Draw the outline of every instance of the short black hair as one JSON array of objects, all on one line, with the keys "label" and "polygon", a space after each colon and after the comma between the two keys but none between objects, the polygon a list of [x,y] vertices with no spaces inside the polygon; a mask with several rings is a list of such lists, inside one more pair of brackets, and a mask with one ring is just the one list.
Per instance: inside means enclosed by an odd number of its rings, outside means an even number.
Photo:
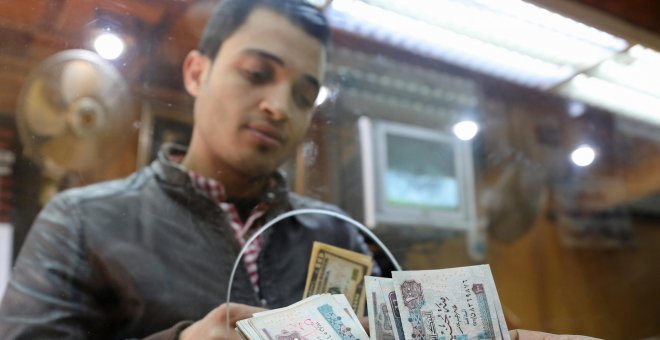
[{"label": "short black hair", "polygon": [[244,23],[246,19],[255,8],[264,7],[273,10],[282,15],[327,47],[330,37],[330,29],[326,18],[321,10],[304,0],[222,0],[215,7],[206,25],[200,41],[199,51],[214,60],[223,42],[228,38]]}]

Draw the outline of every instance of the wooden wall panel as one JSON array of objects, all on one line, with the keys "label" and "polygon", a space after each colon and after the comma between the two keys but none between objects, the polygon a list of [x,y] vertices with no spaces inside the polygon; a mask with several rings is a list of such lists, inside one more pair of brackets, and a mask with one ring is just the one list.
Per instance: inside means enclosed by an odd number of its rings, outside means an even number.
[{"label": "wooden wall panel", "polygon": [[37,26],[44,16],[48,8],[47,4],[50,0],[10,0],[8,1],[0,1],[0,11],[2,20],[14,25],[22,27]]},{"label": "wooden wall panel", "polygon": [[31,65],[29,62],[23,61],[13,58],[4,57],[0,56],[0,113],[13,115],[15,111],[20,90],[27,76]]},{"label": "wooden wall panel", "polygon": [[[539,330],[560,334],[583,334],[610,340],[622,340],[639,339],[660,335],[660,273],[656,268],[660,260],[660,254],[657,250],[660,243],[660,219],[636,218],[634,225],[637,243],[631,248],[603,250],[566,248],[561,243],[557,234],[557,227],[551,220],[543,219],[523,237],[512,243],[501,243],[491,240],[486,261],[491,266],[510,327]],[[445,268],[476,264],[467,257],[464,238],[457,238],[439,243],[419,243],[413,246],[408,253],[404,265],[405,269],[424,269]]]},{"label": "wooden wall panel", "polygon": [[91,24],[93,25],[95,21],[95,14],[99,7],[97,2],[89,1],[72,1],[70,0],[65,2],[58,16],[56,17],[54,29],[69,35],[82,33]]}]

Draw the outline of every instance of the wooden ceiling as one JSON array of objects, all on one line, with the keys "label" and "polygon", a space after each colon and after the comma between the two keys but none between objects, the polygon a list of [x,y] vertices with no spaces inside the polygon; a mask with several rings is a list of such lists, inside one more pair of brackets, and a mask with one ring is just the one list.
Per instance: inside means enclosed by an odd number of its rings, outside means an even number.
[{"label": "wooden ceiling", "polygon": [[654,0],[571,0],[583,4],[608,14],[619,18],[629,23],[654,33],[660,36],[660,1]]},{"label": "wooden ceiling", "polygon": [[18,96],[21,84],[33,67],[49,56],[66,49],[91,48],[91,38],[101,30],[110,30],[122,35],[127,44],[126,53],[115,65],[130,82],[137,87],[150,90],[181,92],[180,64],[187,52],[195,47],[203,25],[204,13],[211,7],[211,2],[190,0],[10,0],[0,2],[0,112],[11,111]]},{"label": "wooden ceiling", "polygon": [[[65,49],[90,47],[92,35],[99,30],[111,30],[122,34],[127,42],[127,52],[116,65],[134,86],[148,91],[182,93],[180,64],[187,52],[195,47],[207,14],[215,0],[0,0],[0,113],[12,110],[22,82],[31,69],[46,57]],[[660,2],[656,0],[572,0],[613,15],[660,36]]]}]

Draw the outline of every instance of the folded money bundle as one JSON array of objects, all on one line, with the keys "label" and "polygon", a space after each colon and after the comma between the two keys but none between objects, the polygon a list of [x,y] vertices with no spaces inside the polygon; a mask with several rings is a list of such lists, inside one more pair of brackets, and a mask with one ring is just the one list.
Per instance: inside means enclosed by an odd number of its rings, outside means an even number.
[{"label": "folded money bundle", "polygon": [[349,302],[343,294],[322,294],[309,297],[288,307],[257,313],[251,318],[238,321],[236,330],[243,339],[254,340],[258,339],[271,340],[313,340],[317,339],[338,340],[368,340],[369,336],[361,325]]},{"label": "folded money bundle", "polygon": [[335,294],[344,294],[349,301],[352,308],[359,315],[364,315],[364,280],[365,276],[370,275],[372,268],[372,260],[371,256],[347,250],[319,242],[314,242],[309,264],[306,285],[303,298],[310,296],[328,293]]},{"label": "folded money bundle", "polygon": [[442,340],[503,339],[510,340],[499,298],[495,286],[492,274],[488,265],[480,265],[450,269],[392,272],[392,279],[366,276],[365,280],[370,333],[372,339],[400,340],[409,339],[419,340],[424,339]]}]

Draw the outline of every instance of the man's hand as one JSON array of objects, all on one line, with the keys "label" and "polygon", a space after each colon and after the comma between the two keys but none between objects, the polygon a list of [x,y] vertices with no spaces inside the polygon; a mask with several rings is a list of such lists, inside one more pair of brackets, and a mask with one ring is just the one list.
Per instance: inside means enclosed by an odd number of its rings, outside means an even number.
[{"label": "man's hand", "polygon": [[197,339],[201,340],[208,339],[241,339],[235,331],[237,321],[249,318],[254,314],[265,310],[266,309],[241,304],[233,303],[229,303],[230,321],[230,328],[228,329],[226,324],[228,308],[226,303],[214,309],[210,312],[202,319],[194,323],[185,329],[180,333],[179,340],[186,340]]},{"label": "man's hand", "polygon": [[368,335],[370,334],[369,324],[369,320],[368,317],[367,317],[361,316],[363,317],[358,317],[360,323],[365,330]]},{"label": "man's hand", "polygon": [[558,335],[547,333],[534,331],[522,330],[513,330],[508,332],[512,340],[599,340],[596,338],[591,337],[576,335]]}]

